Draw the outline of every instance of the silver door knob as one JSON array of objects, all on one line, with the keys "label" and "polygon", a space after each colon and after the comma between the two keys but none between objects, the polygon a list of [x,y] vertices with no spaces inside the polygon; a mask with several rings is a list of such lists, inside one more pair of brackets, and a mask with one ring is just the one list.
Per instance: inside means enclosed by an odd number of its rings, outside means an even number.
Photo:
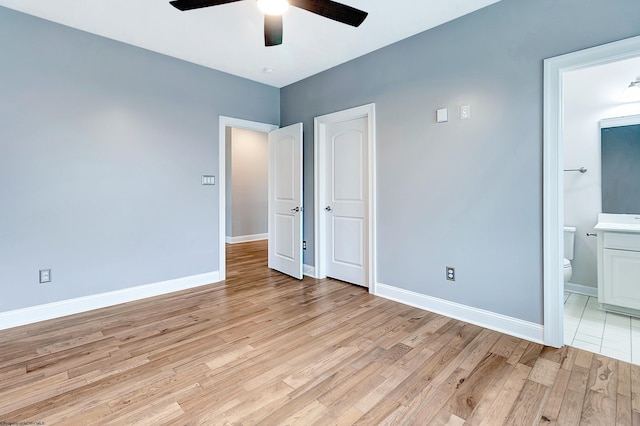
[{"label": "silver door knob", "polygon": [[297,207],[291,209],[292,214],[293,213],[296,213],[300,211],[300,207],[297,206]]},{"label": "silver door knob", "polygon": [[331,206],[326,206],[325,209],[327,212],[331,212],[332,210]]}]

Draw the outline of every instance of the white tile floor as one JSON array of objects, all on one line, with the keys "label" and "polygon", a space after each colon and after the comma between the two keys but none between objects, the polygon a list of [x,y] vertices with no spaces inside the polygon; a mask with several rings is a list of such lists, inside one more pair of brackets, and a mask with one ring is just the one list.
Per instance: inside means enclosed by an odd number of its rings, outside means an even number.
[{"label": "white tile floor", "polygon": [[633,317],[599,310],[597,306],[597,298],[575,293],[565,292],[564,315],[564,324],[565,344],[625,361],[640,365],[640,318]]}]

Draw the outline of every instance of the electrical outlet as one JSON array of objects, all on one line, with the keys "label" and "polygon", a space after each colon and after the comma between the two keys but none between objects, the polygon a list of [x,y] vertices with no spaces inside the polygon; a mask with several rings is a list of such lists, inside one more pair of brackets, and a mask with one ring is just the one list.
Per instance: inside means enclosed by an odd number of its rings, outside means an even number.
[{"label": "electrical outlet", "polygon": [[306,250],[307,246],[307,245],[306,241],[303,241],[302,246],[303,250]]},{"label": "electrical outlet", "polygon": [[51,269],[42,269],[44,270],[39,270],[39,283],[46,283],[51,282]]},{"label": "electrical outlet", "polygon": [[451,281],[455,281],[455,268],[453,267],[447,266],[446,269],[446,279]]},{"label": "electrical outlet", "polygon": [[463,120],[472,118],[471,117],[471,109],[470,105],[464,105],[460,107],[460,118]]}]

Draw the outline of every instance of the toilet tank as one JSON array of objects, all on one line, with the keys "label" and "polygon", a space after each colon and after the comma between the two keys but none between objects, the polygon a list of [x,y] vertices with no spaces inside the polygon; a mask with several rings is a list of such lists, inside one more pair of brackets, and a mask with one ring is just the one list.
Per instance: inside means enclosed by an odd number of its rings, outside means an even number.
[{"label": "toilet tank", "polygon": [[576,227],[568,226],[564,226],[564,258],[569,260],[573,260],[574,254],[574,242]]}]

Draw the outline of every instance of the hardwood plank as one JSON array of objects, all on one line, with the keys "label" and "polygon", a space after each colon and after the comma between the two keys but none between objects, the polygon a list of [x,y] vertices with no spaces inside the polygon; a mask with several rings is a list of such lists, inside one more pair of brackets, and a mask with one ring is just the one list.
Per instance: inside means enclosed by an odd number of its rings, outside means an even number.
[{"label": "hardwood plank", "polygon": [[424,424],[433,423],[433,417],[439,415],[442,408],[448,403],[452,396],[470,373],[462,368],[459,368],[452,372],[442,384],[437,387],[428,386],[421,392],[407,405],[407,409],[397,413],[403,415],[399,424]]},{"label": "hardwood plank", "polygon": [[558,418],[566,390],[567,391],[570,375],[569,371],[562,369],[557,372],[557,374],[551,392],[549,399],[543,411],[540,424],[558,424]]},{"label": "hardwood plank", "polygon": [[393,369],[393,374],[386,374],[388,369],[380,373],[385,379],[382,383],[363,396],[354,405],[360,412],[365,413],[372,409],[378,403],[385,398],[405,380],[414,373],[414,369],[423,362],[423,357],[430,358],[433,354],[432,350],[423,349],[424,353],[420,356],[417,354],[406,361],[406,363],[402,363],[402,368]]},{"label": "hardwood plank", "polygon": [[485,392],[489,385],[498,377],[502,376],[502,372],[507,369],[507,359],[501,356],[491,353],[489,353],[481,363],[472,371],[465,378],[461,379],[459,385],[446,406],[441,409],[462,419],[468,419],[479,403],[483,398]]},{"label": "hardwood plank", "polygon": [[[283,424],[290,425],[297,425],[304,426],[317,423],[322,418],[330,414],[328,409],[322,404],[314,399],[311,403],[294,413],[283,421]],[[353,413],[349,413],[349,418],[353,418]],[[358,413],[356,419],[360,417],[363,413]],[[343,422],[342,424],[347,424]]]},{"label": "hardwood plank", "polygon": [[512,336],[505,335],[501,335],[496,344],[492,347],[491,352],[509,359],[512,354],[516,349],[522,340]]},{"label": "hardwood plank", "polygon": [[568,389],[565,393],[561,406],[561,408],[558,417],[558,425],[578,425],[580,421],[582,413],[582,407],[584,398],[584,394]]},{"label": "hardwood plank", "polygon": [[529,380],[542,384],[548,387],[552,387],[555,381],[561,366],[559,363],[542,358],[538,358],[535,363],[529,377]]},{"label": "hardwood plank", "polygon": [[574,366],[577,355],[580,350],[576,348],[572,347],[568,347],[567,355],[561,366],[564,369],[570,371],[573,367]]},{"label": "hardwood plank", "polygon": [[631,374],[631,366],[628,362],[618,361],[618,377],[616,403],[616,425],[633,425],[632,406]]},{"label": "hardwood plank", "polygon": [[527,379],[517,399],[505,424],[510,425],[530,425],[537,424],[540,420],[542,415],[542,411],[547,400],[550,390],[547,386],[528,380]]},{"label": "hardwood plank", "polygon": [[516,362],[532,367],[533,367],[543,350],[544,346],[533,342],[529,342],[526,349],[521,356]]},{"label": "hardwood plank", "polygon": [[617,377],[616,368],[619,361],[598,355],[594,355],[591,368],[587,392],[585,398],[582,410],[581,422],[584,424],[615,424],[617,402],[616,404]]},{"label": "hardwood plank", "polygon": [[358,401],[364,395],[368,393],[371,388],[374,388],[384,381],[383,377],[377,374],[381,369],[381,365],[377,363],[373,363],[363,368],[352,375],[349,378],[317,398],[323,404],[337,417],[341,416],[350,408],[354,405],[354,401]]},{"label": "hardwood plank", "polygon": [[516,401],[526,382],[527,378],[532,368],[527,365],[517,363],[513,369],[501,389],[499,394],[492,400],[489,408],[482,413],[478,412],[478,416],[469,419],[469,424],[479,424],[483,426],[488,426],[496,424],[505,424]]}]

